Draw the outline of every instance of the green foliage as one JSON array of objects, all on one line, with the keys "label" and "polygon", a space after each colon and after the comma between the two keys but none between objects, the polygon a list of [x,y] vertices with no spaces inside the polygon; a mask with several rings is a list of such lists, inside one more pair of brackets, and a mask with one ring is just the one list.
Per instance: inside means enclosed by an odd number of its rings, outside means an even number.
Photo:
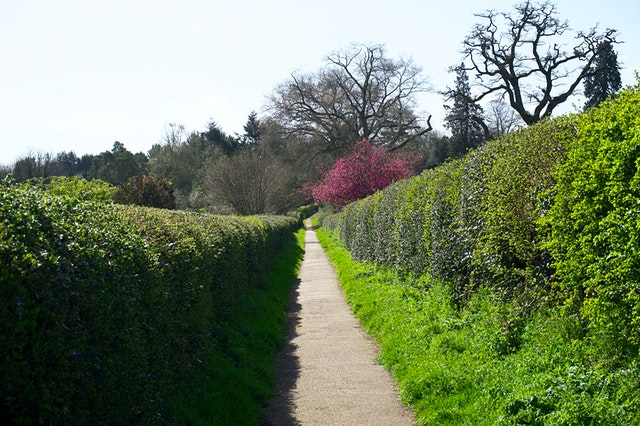
[{"label": "green foliage", "polygon": [[481,283],[489,283],[507,295],[519,293],[528,288],[535,288],[550,275],[548,254],[540,247],[541,239],[537,234],[536,221],[549,207],[551,201],[547,192],[554,184],[552,168],[564,159],[564,142],[576,133],[570,117],[540,124],[495,140],[459,159],[426,171],[420,176],[391,186],[377,195],[347,206],[338,220],[324,214],[323,225],[331,227],[339,227],[342,239],[356,258],[397,266],[401,271],[418,275],[425,274],[454,283],[454,298],[464,300]]},{"label": "green foliage", "polygon": [[150,175],[140,174],[129,178],[127,182],[119,184],[113,196],[113,200],[117,203],[124,204],[132,204],[142,206],[170,209],[176,209],[176,198],[172,184],[165,179],[161,178],[157,178]]},{"label": "green foliage", "polygon": [[486,267],[486,273],[500,290],[507,293],[521,292],[530,287],[540,285],[550,277],[549,258],[541,246],[541,238],[537,233],[536,220],[542,216],[553,202],[549,192],[556,183],[551,171],[564,160],[565,146],[575,135],[574,117],[563,117],[555,120],[543,122],[534,127],[509,134],[493,142],[486,151],[483,197],[478,214],[484,228],[479,234],[476,259],[480,267]]},{"label": "green foliage", "polygon": [[584,106],[585,110],[598,105],[616,93],[622,86],[620,72],[620,66],[618,62],[616,53],[611,42],[603,41],[598,45],[597,52],[595,59],[583,81],[584,87],[584,94],[587,99]]},{"label": "green foliage", "polygon": [[[492,410],[488,423],[521,424],[634,424],[638,422],[638,350],[640,346],[640,124],[640,86],[634,86],[585,113],[542,122],[490,142],[462,157],[347,206],[338,214],[321,213],[320,222],[325,228],[335,230],[354,259],[390,267],[405,280],[390,287],[372,285],[354,302],[365,318],[382,314],[379,327],[403,330],[407,323],[409,336],[398,337],[399,356],[411,366],[410,400],[419,410],[430,405],[438,414],[423,422],[439,424],[484,423],[472,416]],[[446,330],[445,326],[432,326],[424,316],[439,315],[446,300],[451,310],[438,322],[471,324],[450,332],[430,332],[423,328]],[[439,305],[419,309],[404,299],[420,300],[419,304],[438,296]],[[395,295],[399,308],[390,300],[369,300],[378,291]],[[422,357],[421,350],[433,358],[424,369],[413,361]],[[350,265],[368,283],[370,275]],[[461,356],[479,349],[477,359]],[[401,316],[417,311],[415,319]],[[477,385],[470,377],[484,377]],[[398,279],[384,275],[388,283]]]},{"label": "green foliage", "polygon": [[452,70],[456,72],[455,87],[446,91],[444,95],[446,101],[452,101],[452,105],[443,105],[447,112],[444,118],[445,126],[451,131],[450,148],[454,158],[463,155],[470,148],[477,148],[485,139],[485,135],[483,127],[484,123],[482,120],[483,108],[474,100],[472,95],[467,72],[463,63]]},{"label": "green foliage", "polygon": [[583,339],[583,328],[578,317],[563,314],[562,310],[542,308],[524,318],[517,303],[507,301],[485,289],[477,290],[461,308],[452,303],[453,286],[427,277],[409,280],[386,267],[354,260],[333,232],[320,228],[316,233],[338,271],[339,278],[351,306],[361,323],[374,336],[381,346],[380,360],[396,379],[404,402],[413,406],[419,425],[486,425],[505,424],[573,425],[592,424],[623,425],[636,424],[640,419],[640,367],[636,360],[619,369],[610,369],[606,363],[594,364],[590,362],[591,353],[598,347],[592,341]]},{"label": "green foliage", "polygon": [[147,327],[155,324],[150,312],[139,309],[143,300],[151,306],[160,305],[162,301],[151,285],[159,279],[152,255],[146,249],[146,244],[131,229],[128,223],[110,204],[93,202],[79,203],[69,202],[28,185],[17,186],[5,183],[0,194],[1,234],[0,257],[2,263],[0,308],[2,335],[0,374],[3,378],[1,391],[3,423],[49,423],[84,422],[90,418],[118,421],[111,407],[121,406],[120,419],[139,420],[137,412],[153,413],[156,409],[155,401],[162,390],[153,385],[159,371],[148,368],[150,360],[155,356]]},{"label": "green foliage", "polygon": [[310,204],[302,206],[301,206],[296,209],[296,213],[299,214],[300,218],[303,219],[310,217],[315,214],[318,210],[318,205],[316,204]]},{"label": "green foliage", "polygon": [[0,335],[4,336],[0,344],[0,399],[3,404],[0,421],[15,424],[55,423],[156,424],[168,415],[168,402],[194,371],[199,371],[214,347],[220,343],[218,331],[234,312],[245,303],[252,289],[267,288],[260,278],[270,265],[275,253],[286,244],[299,221],[290,217],[235,218],[126,206],[54,195],[30,184],[18,185],[5,181],[0,192]]},{"label": "green foliage", "polygon": [[582,304],[582,311],[603,339],[618,339],[621,345],[611,355],[622,355],[630,343],[634,352],[640,343],[640,243],[639,239],[640,207],[640,86],[624,91],[615,100],[602,103],[599,108],[592,109],[578,120],[578,137],[569,145],[566,162],[557,171],[558,184],[554,188],[554,202],[543,222],[550,230],[546,245],[553,256],[560,288],[566,291],[568,299]]},{"label": "green foliage", "polygon": [[121,142],[115,141],[111,151],[106,151],[97,155],[92,158],[91,166],[87,173],[87,177],[92,179],[96,178],[115,185],[125,182],[131,177],[142,173],[148,161],[147,157],[142,153],[134,154],[127,150]]},{"label": "green foliage", "polygon": [[295,235],[296,241],[288,244],[274,260],[273,265],[262,277],[265,287],[251,289],[243,304],[239,305],[230,315],[228,322],[216,328],[214,334],[217,343],[210,348],[206,368],[195,370],[187,383],[173,396],[170,424],[260,424],[263,407],[273,395],[274,380],[273,373],[273,360],[277,351],[283,346],[287,322],[286,314],[288,307],[289,291],[297,275],[304,251],[304,230],[300,229]]},{"label": "green foliage", "polygon": [[117,188],[99,179],[88,180],[83,178],[75,177],[55,176],[44,179],[30,179],[28,182],[33,185],[43,188],[53,195],[59,196],[71,200],[75,199],[85,201],[111,201]]},{"label": "green foliage", "polygon": [[197,209],[202,207],[201,194],[205,165],[222,155],[222,151],[212,143],[205,140],[198,132],[187,133],[184,126],[171,123],[167,127],[160,143],[153,145],[149,151],[149,161],[147,169],[151,175],[170,181],[176,192],[177,203],[180,209],[184,208]]}]

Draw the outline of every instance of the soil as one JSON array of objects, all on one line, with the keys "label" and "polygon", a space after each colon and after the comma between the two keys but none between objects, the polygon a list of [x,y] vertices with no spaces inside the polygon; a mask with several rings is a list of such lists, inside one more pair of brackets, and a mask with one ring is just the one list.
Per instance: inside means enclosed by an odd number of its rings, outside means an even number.
[{"label": "soil", "polygon": [[298,279],[291,291],[289,313],[289,326],[286,345],[276,359],[276,395],[265,411],[264,425],[415,425],[415,418],[410,408],[402,404],[393,377],[376,361],[379,349],[374,339],[363,330],[353,315],[338,280],[336,272],[319,243],[314,230],[308,224],[305,239],[305,252]]}]

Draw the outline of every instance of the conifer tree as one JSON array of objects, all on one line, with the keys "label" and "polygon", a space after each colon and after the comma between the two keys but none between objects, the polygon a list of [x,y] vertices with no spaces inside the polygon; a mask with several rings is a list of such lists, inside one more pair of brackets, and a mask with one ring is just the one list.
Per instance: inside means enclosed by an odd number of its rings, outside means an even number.
[{"label": "conifer tree", "polygon": [[254,145],[260,142],[264,129],[256,111],[252,111],[249,115],[245,124],[243,128],[245,132],[239,139],[242,144],[246,146]]},{"label": "conifer tree", "polygon": [[466,70],[463,63],[452,70],[456,72],[455,87],[448,90],[444,93],[446,101],[453,101],[453,104],[444,106],[447,113],[445,117],[445,126],[451,131],[452,135],[450,141],[449,156],[454,157],[464,153],[467,149],[477,147],[485,140],[488,133],[488,129],[482,117],[483,113],[482,107],[473,100]]},{"label": "conifer tree", "polygon": [[621,87],[620,67],[617,60],[617,55],[610,42],[605,41],[599,46],[598,53],[587,75],[584,80],[584,94],[587,99],[584,109],[588,109],[599,104],[617,92]]}]

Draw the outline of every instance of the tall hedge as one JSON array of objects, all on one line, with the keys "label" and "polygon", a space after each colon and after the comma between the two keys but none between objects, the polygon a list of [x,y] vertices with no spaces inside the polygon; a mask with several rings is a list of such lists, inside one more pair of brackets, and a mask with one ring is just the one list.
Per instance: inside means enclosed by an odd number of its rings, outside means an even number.
[{"label": "tall hedge", "polygon": [[543,223],[549,233],[544,245],[553,256],[559,287],[569,293],[570,300],[582,307],[581,311],[590,322],[599,339],[608,341],[613,338],[617,351],[635,351],[640,344],[640,85],[621,93],[612,101],[606,102],[577,120],[578,136],[569,143],[567,159],[558,170],[552,205]]},{"label": "tall hedge", "polygon": [[327,217],[322,220],[326,227],[340,227],[341,237],[356,258],[394,265],[400,270],[418,275],[425,274],[454,283],[456,299],[464,299],[479,285],[489,283],[507,294],[520,291],[549,276],[549,260],[541,246],[535,222],[549,207],[548,191],[553,185],[552,169],[565,157],[565,141],[576,133],[571,118],[563,118],[518,131],[471,152],[465,158],[449,162],[435,169],[425,171],[421,176],[398,182],[371,197],[349,205],[335,218]]},{"label": "tall hedge", "polygon": [[270,259],[300,224],[296,217],[226,217],[111,204],[57,196],[31,185],[17,185],[5,180],[0,187],[0,419],[3,424],[158,424],[166,413],[168,397],[194,368],[201,368],[209,348],[216,343],[215,326],[226,319],[228,313],[241,303],[246,289],[260,284],[259,275],[268,267]]},{"label": "tall hedge", "polygon": [[342,239],[356,259],[369,260],[394,266],[403,272],[429,276],[452,283],[455,301],[463,301],[480,286],[488,287],[500,295],[515,299],[525,310],[541,298],[550,298],[572,306],[600,333],[636,348],[640,345],[640,247],[638,239],[640,228],[640,87],[636,86],[622,91],[619,96],[586,113],[549,120],[502,137],[468,153],[463,159],[452,161],[406,181],[399,182],[372,196],[349,205],[340,213],[322,217],[322,224],[329,228],[338,228]]}]

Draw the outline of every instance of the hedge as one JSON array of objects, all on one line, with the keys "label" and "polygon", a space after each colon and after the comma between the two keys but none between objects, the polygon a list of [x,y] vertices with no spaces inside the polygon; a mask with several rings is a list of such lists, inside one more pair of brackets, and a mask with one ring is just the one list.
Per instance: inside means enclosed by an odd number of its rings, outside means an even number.
[{"label": "hedge", "polygon": [[640,245],[638,241],[640,217],[640,85],[623,90],[617,97],[586,113],[548,120],[497,139],[457,160],[449,162],[409,180],[397,182],[381,192],[349,205],[340,213],[321,215],[320,224],[330,229],[338,228],[340,237],[355,258],[393,266],[402,273],[436,278],[453,284],[453,300],[462,304],[480,285],[519,303],[524,312],[543,299],[573,306],[593,330],[629,345],[631,352],[640,346]]},{"label": "hedge", "polygon": [[0,420],[3,424],[147,424],[161,422],[166,414],[167,400],[190,371],[202,367],[209,348],[216,344],[215,325],[225,321],[229,313],[243,302],[243,295],[248,289],[262,284],[259,278],[277,251],[301,224],[296,217],[228,217],[117,205],[108,202],[58,196],[32,185],[11,183],[7,178],[0,186]]},{"label": "hedge", "polygon": [[579,135],[569,143],[567,159],[556,172],[558,182],[554,189],[553,203],[542,223],[545,233],[544,246],[553,257],[559,287],[568,294],[570,302],[579,308],[597,334],[596,339],[613,349],[613,357],[636,354],[640,343],[640,83],[635,88],[623,91],[613,101],[604,103],[589,114],[581,115],[577,121]]},{"label": "hedge", "polygon": [[545,257],[534,237],[536,230],[535,219],[541,215],[546,192],[554,183],[550,171],[564,156],[563,142],[575,132],[570,118],[543,123],[533,128],[521,130],[469,153],[465,158],[451,161],[414,178],[398,182],[370,197],[350,205],[337,215],[322,217],[322,224],[329,228],[338,227],[345,244],[357,259],[392,265],[404,272],[419,275],[425,274],[455,283],[456,298],[465,299],[481,282],[489,282],[506,292],[524,288],[544,269],[539,260]]}]

